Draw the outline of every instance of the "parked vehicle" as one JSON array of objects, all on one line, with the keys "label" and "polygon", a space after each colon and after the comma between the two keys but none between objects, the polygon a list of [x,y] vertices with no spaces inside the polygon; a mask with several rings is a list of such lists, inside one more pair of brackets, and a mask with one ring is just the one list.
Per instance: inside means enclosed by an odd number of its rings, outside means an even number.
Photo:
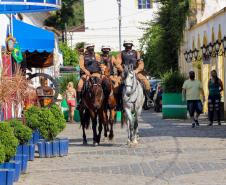
[{"label": "parked vehicle", "polygon": [[151,78],[151,80],[149,80],[151,88],[149,95],[149,99],[148,101],[145,97],[145,100],[143,108],[145,110],[149,110],[149,109],[154,107],[154,103],[153,98],[155,94],[157,88],[157,84],[162,81],[159,79]]}]

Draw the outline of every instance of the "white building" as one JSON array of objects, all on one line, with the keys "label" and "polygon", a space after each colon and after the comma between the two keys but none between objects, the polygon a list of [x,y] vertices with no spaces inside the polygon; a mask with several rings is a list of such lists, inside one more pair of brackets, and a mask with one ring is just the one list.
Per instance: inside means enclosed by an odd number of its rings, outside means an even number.
[{"label": "white building", "polygon": [[[69,45],[72,45],[73,48],[77,42],[88,42],[95,43],[97,51],[101,49],[100,48],[103,44],[111,46],[113,50],[119,50],[119,19],[118,0],[84,0],[85,32],[73,32],[72,34],[68,34]],[[153,3],[153,0],[121,0],[121,10],[122,30],[121,34],[122,36],[122,40],[133,40],[136,48],[139,48],[139,40],[143,34],[142,26],[141,22],[146,22],[152,20],[154,16],[154,12],[156,12],[158,8],[158,3]]]}]

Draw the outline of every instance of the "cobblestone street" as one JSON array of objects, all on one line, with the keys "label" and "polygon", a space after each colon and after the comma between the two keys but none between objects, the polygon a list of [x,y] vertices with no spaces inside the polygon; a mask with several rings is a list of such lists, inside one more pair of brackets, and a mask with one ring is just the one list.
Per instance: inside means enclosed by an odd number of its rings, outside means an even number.
[{"label": "cobblestone street", "polygon": [[134,148],[130,148],[126,145],[127,137],[126,129],[121,129],[119,124],[115,124],[115,138],[113,142],[102,142],[100,146],[96,147],[92,147],[92,134],[91,129],[88,133],[89,138],[89,146],[82,146],[82,131],[79,127],[79,124],[69,124],[61,136],[69,137],[70,141],[69,155],[67,157],[59,158],[42,159],[36,158],[34,162],[29,162],[28,173],[22,176],[19,183],[14,183],[17,185],[153,185],[226,185],[226,127],[223,122],[223,126],[206,127],[206,120],[202,120],[200,128],[192,129],[188,121],[171,121],[162,120],[160,114],[144,112],[140,120],[140,144]]}]

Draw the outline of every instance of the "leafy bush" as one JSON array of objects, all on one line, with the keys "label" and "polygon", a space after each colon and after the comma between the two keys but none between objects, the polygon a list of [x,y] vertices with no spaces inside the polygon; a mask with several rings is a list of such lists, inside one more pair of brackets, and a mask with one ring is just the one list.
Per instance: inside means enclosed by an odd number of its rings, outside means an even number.
[{"label": "leafy bush", "polygon": [[52,113],[56,119],[57,121],[56,123],[60,133],[62,131],[64,130],[66,126],[66,122],[64,118],[64,116],[62,112],[58,106],[54,104],[50,107],[52,108],[50,109]]},{"label": "leafy bush", "polygon": [[169,93],[181,93],[183,84],[186,79],[185,75],[184,75],[177,71],[175,72],[170,71],[172,72],[168,72],[163,75],[162,80],[164,92]]},{"label": "leafy bush", "polygon": [[15,137],[13,128],[6,122],[1,122],[0,125],[0,143],[4,146],[5,154],[5,161],[7,162],[16,154],[16,150],[18,145],[18,139]]},{"label": "leafy bush", "polygon": [[0,164],[4,162],[5,160],[5,148],[1,143],[0,145]]},{"label": "leafy bush", "polygon": [[9,121],[10,126],[14,129],[14,134],[18,140],[20,145],[26,144],[31,139],[32,135],[32,131],[28,126],[24,125],[23,125],[22,121],[21,121],[14,119]]},{"label": "leafy bush", "polygon": [[178,52],[180,48],[181,44],[183,40],[183,34],[189,12],[189,0],[178,1],[172,0],[162,0],[158,1],[160,5],[155,19],[149,22],[144,25],[145,32],[141,41],[142,48],[145,52],[144,56],[145,68],[151,72],[152,76],[159,76],[171,69],[176,70],[178,69]]},{"label": "leafy bush", "polygon": [[34,131],[37,130],[38,126],[39,128],[40,120],[40,113],[41,109],[35,106],[33,106],[29,108],[25,113],[26,125]]},{"label": "leafy bush", "polygon": [[66,74],[64,75],[58,79],[58,83],[60,88],[60,93],[64,93],[66,91],[68,83],[71,82],[73,82],[74,86],[74,88],[76,88],[78,83],[78,75],[74,74]]},{"label": "leafy bush", "polygon": [[60,43],[60,45],[59,45],[61,52],[62,50],[63,58],[63,65],[66,66],[77,66],[79,62],[79,55],[77,51],[72,49],[65,43]]},{"label": "leafy bush", "polygon": [[51,140],[55,139],[58,134],[64,129],[66,125],[65,124],[65,120],[62,119],[60,115],[56,116],[57,112],[56,108],[48,109],[50,108],[43,108],[41,109],[40,120],[42,120],[41,124],[39,124],[39,128],[38,129],[40,132],[43,138],[47,140]]}]

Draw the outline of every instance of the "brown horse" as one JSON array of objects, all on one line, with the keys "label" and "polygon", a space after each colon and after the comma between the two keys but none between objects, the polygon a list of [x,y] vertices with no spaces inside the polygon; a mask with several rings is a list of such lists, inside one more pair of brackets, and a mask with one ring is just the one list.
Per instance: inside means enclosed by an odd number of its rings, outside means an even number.
[{"label": "brown horse", "polygon": [[[104,76],[102,84],[103,84],[104,93],[105,97],[104,102],[104,112],[103,110],[104,116],[104,120],[108,121],[106,122],[108,123],[104,124],[104,133],[105,139],[108,135],[108,130],[109,132],[110,131],[109,136],[109,140],[112,140],[114,136],[113,128],[114,122],[115,124],[116,110],[116,104],[117,106],[116,96],[115,92],[114,83],[110,77],[110,69],[107,67],[106,66],[104,73],[105,76]],[[110,130],[109,130],[109,126],[110,126]]]},{"label": "brown horse", "polygon": [[[100,78],[96,77],[90,77],[88,81],[86,82],[84,92],[83,90],[82,103],[80,110],[81,123],[83,131],[83,144],[87,144],[87,142],[85,130],[89,127],[89,122],[91,117],[92,122],[93,138],[93,143],[96,147],[100,142],[102,127],[104,123],[103,109],[104,95],[102,87],[102,81]],[[97,133],[97,117],[99,121],[99,125],[98,129],[99,133]]]}]

